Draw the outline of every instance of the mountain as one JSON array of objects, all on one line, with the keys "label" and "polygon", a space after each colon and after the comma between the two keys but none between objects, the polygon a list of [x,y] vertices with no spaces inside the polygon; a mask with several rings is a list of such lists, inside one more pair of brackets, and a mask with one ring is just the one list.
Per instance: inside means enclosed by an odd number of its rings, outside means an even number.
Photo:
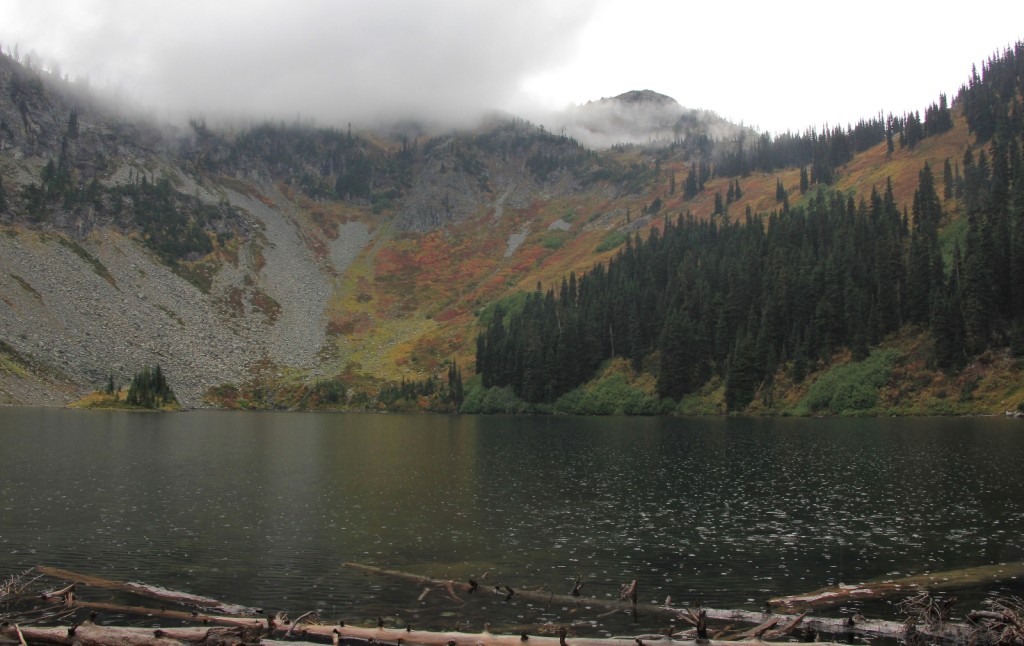
[{"label": "mountain", "polygon": [[[412,409],[519,410],[624,411],[621,397],[634,398],[633,412],[789,412],[843,365],[859,365],[865,353],[889,375],[882,386],[857,384],[873,393],[888,392],[883,409],[898,412],[989,412],[1016,407],[1024,395],[1014,357],[1019,321],[1012,284],[1023,236],[1014,220],[1021,128],[1006,87],[1022,87],[1012,71],[1021,47],[987,63],[985,80],[971,77],[951,104],[942,96],[924,111],[778,137],[745,129],[646,89],[592,102],[565,113],[558,128],[498,114],[471,130],[436,132],[411,122],[376,131],[339,130],[302,123],[167,126],[111,107],[84,89],[0,54],[0,404],[65,404],[158,363],[182,405],[270,408]],[[805,296],[813,306],[795,329],[779,330],[777,347],[753,334],[778,300],[761,294],[778,269],[763,258],[736,259],[726,247],[699,263],[724,271],[683,291],[670,276],[695,275],[688,265],[698,254],[652,255],[648,239],[702,230],[709,250],[724,239],[753,240],[780,218],[796,218],[805,229],[843,221],[842,236],[817,239],[788,273],[809,278],[855,228],[859,212],[874,209],[876,194],[906,233],[890,238],[893,266],[907,272],[912,251],[930,259],[920,290],[900,281],[890,291],[834,264],[819,269],[842,286],[839,297]],[[536,377],[517,377],[526,356],[557,357],[487,338],[563,338],[569,319],[556,317],[529,332],[512,321],[526,312],[557,312],[574,285],[600,285],[599,276],[642,260],[628,290],[603,286],[624,318],[593,329],[600,346],[579,346],[590,358],[557,381],[562,409]],[[705,353],[698,369],[670,388],[658,383],[669,349],[660,344],[682,310],[703,317]],[[948,283],[947,276],[979,276],[980,256],[998,265],[993,292]],[[895,318],[858,336],[859,321],[871,321],[880,292],[900,295]],[[938,188],[937,211],[921,203],[921,171],[927,163]],[[834,322],[831,341],[797,345],[827,319]],[[737,397],[733,373],[744,351],[750,366],[744,391]],[[914,232],[923,211],[937,214],[925,233]],[[596,301],[584,321],[610,316]],[[770,236],[750,249],[771,250]],[[978,329],[986,310],[994,325]]]},{"label": "mountain", "polygon": [[650,90],[627,92],[611,98],[604,98],[567,109],[555,118],[553,131],[560,131],[593,149],[606,149],[618,144],[633,144],[653,146],[662,146],[698,135],[707,136],[715,140],[732,139],[743,129],[707,110],[686,109],[674,99]]}]

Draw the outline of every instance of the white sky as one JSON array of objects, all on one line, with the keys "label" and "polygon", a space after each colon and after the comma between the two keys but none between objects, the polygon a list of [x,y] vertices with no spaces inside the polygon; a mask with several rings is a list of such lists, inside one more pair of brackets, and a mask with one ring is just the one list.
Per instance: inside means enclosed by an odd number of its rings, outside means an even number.
[{"label": "white sky", "polygon": [[952,97],[975,65],[1024,37],[1024,0],[975,0],[961,3],[860,0],[839,6],[826,0],[704,2],[658,0],[181,0],[0,0],[0,43],[7,52],[17,44],[22,56],[34,50],[36,62],[56,64],[71,77],[88,76],[93,87],[113,86],[147,106],[168,113],[290,118],[301,116],[336,125],[385,117],[466,118],[487,109],[501,109],[536,119],[540,109],[558,108],[636,89],[651,89],[673,97],[686,107],[710,109],[727,118],[773,132],[848,123],[886,111],[922,110],[943,92]]}]

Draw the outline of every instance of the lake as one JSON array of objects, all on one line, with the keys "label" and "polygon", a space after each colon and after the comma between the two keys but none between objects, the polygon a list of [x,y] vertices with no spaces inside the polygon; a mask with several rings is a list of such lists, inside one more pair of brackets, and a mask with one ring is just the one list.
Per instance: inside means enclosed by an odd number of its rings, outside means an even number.
[{"label": "lake", "polygon": [[[420,589],[406,582],[367,576],[342,566],[353,561],[439,577],[480,578],[485,586],[540,587],[565,595],[579,574],[586,594],[615,598],[621,584],[638,579],[641,601],[759,609],[770,596],[805,592],[828,585],[1024,559],[1024,421],[999,418],[858,419],[604,418],[210,412],[160,414],[0,408],[0,577],[40,563],[119,580],[134,580],[297,615],[315,608],[326,618],[367,623],[380,615],[421,628],[511,626],[575,620],[589,622],[598,633],[637,633],[625,619],[486,595],[463,605],[436,593],[418,602]],[[978,606],[987,589],[958,591],[964,611]],[[1022,595],[1024,585],[1012,580],[992,589]]]}]

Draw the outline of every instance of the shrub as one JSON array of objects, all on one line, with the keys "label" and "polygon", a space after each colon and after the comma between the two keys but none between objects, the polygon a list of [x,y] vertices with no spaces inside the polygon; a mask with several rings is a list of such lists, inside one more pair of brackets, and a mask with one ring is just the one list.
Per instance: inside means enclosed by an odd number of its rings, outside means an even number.
[{"label": "shrub", "polygon": [[614,249],[622,245],[626,240],[626,234],[619,231],[613,231],[608,233],[596,248],[596,252],[602,252]]},{"label": "shrub", "polygon": [[466,382],[464,399],[460,411],[469,414],[507,414],[532,412],[531,406],[517,397],[510,386],[484,388],[478,375]]},{"label": "shrub", "polygon": [[624,374],[617,373],[589,385],[578,388],[560,397],[554,404],[554,412],[582,415],[613,415],[617,414],[634,415],[655,415],[663,412],[660,400],[638,388],[629,384]]},{"label": "shrub", "polygon": [[893,367],[897,355],[895,351],[874,352],[864,361],[840,365],[833,368],[816,380],[796,409],[797,414],[804,414],[828,411],[835,415],[869,410],[878,405],[878,390],[890,381]]},{"label": "shrub", "polygon": [[568,232],[559,230],[554,230],[543,233],[541,240],[541,245],[545,248],[554,250],[562,247],[566,240],[569,236]]}]

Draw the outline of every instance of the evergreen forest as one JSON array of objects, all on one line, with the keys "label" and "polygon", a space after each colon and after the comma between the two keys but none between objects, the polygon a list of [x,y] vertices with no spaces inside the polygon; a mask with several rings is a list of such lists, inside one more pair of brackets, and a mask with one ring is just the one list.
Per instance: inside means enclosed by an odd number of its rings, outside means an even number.
[{"label": "evergreen forest", "polygon": [[[1024,83],[1024,46],[1020,43],[973,71],[950,107],[944,95],[924,115],[865,122],[849,130],[821,136],[767,138],[750,154],[739,152],[716,166],[713,173],[743,176],[758,158],[762,167],[811,161],[812,177],[801,171],[801,188],[811,191],[809,199],[792,208],[780,183],[779,209],[735,219],[668,215],[644,237],[636,233],[607,264],[599,264],[581,275],[569,274],[555,288],[539,285],[517,308],[497,306],[476,341],[476,367],[484,388],[510,388],[518,399],[534,404],[551,404],[588,381],[605,360],[619,358],[656,375],[658,396],[677,400],[717,379],[724,383],[727,410],[742,411],[757,397],[770,398],[772,381],[782,376],[798,384],[811,371],[847,351],[854,362],[865,360],[886,336],[905,329],[917,330],[930,341],[929,362],[933,368],[955,372],[987,350],[1006,347],[1017,356],[1024,352],[1024,122],[1020,104]],[[894,202],[891,182],[864,196],[827,187],[836,170],[861,143],[911,146],[950,127],[952,110],[961,110],[975,142],[941,169],[921,166],[910,209]],[[695,163],[683,190],[700,191],[702,166]],[[962,223],[955,227],[941,204],[955,198]],[[962,235],[943,234],[956,228]]]}]

